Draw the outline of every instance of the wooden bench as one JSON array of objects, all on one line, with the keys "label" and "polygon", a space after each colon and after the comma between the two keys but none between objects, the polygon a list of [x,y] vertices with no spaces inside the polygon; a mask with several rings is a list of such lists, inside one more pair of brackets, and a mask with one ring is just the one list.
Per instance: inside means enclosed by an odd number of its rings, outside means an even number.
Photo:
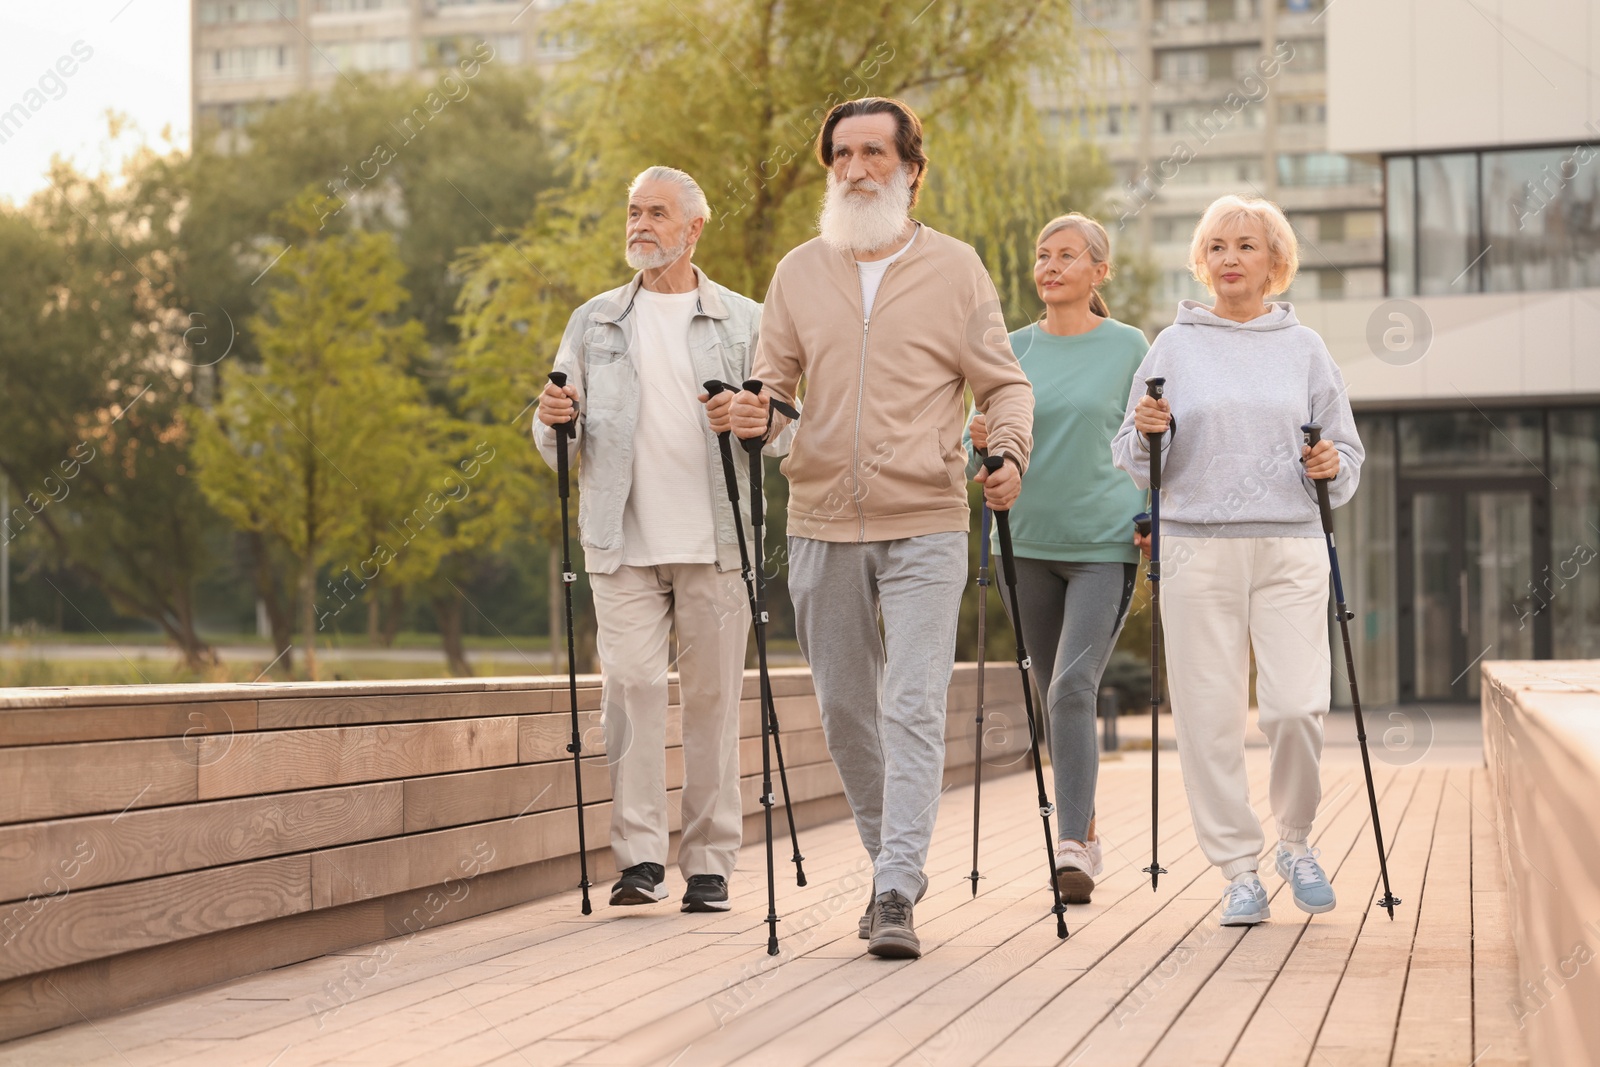
[{"label": "wooden bench", "polygon": [[1600,661],[1521,661],[1485,663],[1482,669],[1482,703],[1486,760],[1498,815],[1500,860],[1506,872],[1522,984],[1508,1008],[1526,1033],[1534,1063],[1600,1063],[1600,883]]},{"label": "wooden bench", "polygon": [[[575,886],[579,878],[566,680],[559,676],[432,681],[100,687],[0,691],[0,1041],[273,967],[492,911]],[[782,668],[772,676],[796,820],[805,827],[849,815],[826,745],[808,671]],[[600,902],[615,871],[609,853],[610,786],[599,718],[599,676],[579,679],[589,869]],[[1016,671],[1001,663],[988,671],[988,774],[1023,766],[1028,740]],[[958,664],[949,690],[946,777],[951,783],[971,780],[975,667]],[[760,840],[760,723],[756,675],[746,675],[739,731],[746,842]],[[683,765],[676,678],[670,686],[667,768],[675,856]],[[780,876],[792,879],[787,840],[779,840]]]}]

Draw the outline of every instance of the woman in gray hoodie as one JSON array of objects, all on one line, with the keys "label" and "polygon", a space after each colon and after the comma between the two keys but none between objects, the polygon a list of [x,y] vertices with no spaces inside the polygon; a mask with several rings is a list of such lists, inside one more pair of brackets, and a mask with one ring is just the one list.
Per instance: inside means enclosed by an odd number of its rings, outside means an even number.
[{"label": "woman in gray hoodie", "polygon": [[[1265,199],[1226,196],[1210,205],[1194,231],[1189,267],[1214,296],[1213,305],[1181,301],[1174,324],[1158,336],[1136,374],[1124,419],[1112,445],[1114,462],[1146,487],[1149,476],[1148,434],[1162,434],[1162,620],[1174,722],[1194,827],[1204,854],[1230,880],[1219,920],[1224,925],[1254,925],[1269,916],[1268,897],[1255,872],[1266,838],[1250,803],[1244,748],[1251,652],[1256,661],[1259,722],[1270,743],[1270,798],[1278,839],[1274,863],[1300,910],[1319,914],[1335,907],[1334,892],[1308,843],[1321,792],[1319,765],[1331,688],[1327,608],[1329,567],[1312,479],[1327,479],[1334,507],[1354,493],[1363,456],[1341,374],[1319,335],[1297,322],[1290,303],[1265,299],[1288,289],[1299,263],[1295,236],[1280,208]],[[1323,425],[1323,439],[1314,450],[1304,447],[1300,427],[1311,420]],[[1166,377],[1165,400],[1148,398],[1145,380]]]}]

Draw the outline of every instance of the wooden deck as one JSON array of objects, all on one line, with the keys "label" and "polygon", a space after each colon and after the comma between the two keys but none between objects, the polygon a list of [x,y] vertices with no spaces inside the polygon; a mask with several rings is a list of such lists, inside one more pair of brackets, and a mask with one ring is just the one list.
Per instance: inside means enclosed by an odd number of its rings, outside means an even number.
[{"label": "wooden deck", "polygon": [[[779,851],[782,955],[764,954],[762,847],[746,847],[733,883],[736,909],[725,915],[680,915],[674,901],[651,908],[610,909],[602,886],[593,916],[582,918],[573,892],[264,973],[125,1013],[0,1045],[0,1064],[366,1065],[755,1064],[1221,1065],[1512,1064],[1528,1062],[1512,1007],[1517,981],[1497,835],[1483,769],[1467,766],[1377,768],[1398,909],[1394,922],[1372,907],[1377,869],[1359,763],[1330,754],[1316,839],[1341,901],[1338,910],[1312,920],[1296,910],[1276,874],[1263,871],[1275,915],[1257,929],[1219,929],[1214,920],[1223,882],[1197,852],[1174,758],[1164,759],[1161,860],[1169,870],[1155,893],[1138,869],[1149,861],[1149,769],[1141,753],[1104,763],[1099,797],[1108,868],[1091,905],[1070,908],[1071,939],[1055,939],[1031,772],[994,779],[984,785],[985,832],[978,897],[969,896],[971,789],[944,794],[929,870],[932,885],[915,913],[926,956],[918,962],[886,962],[865,956],[856,929],[868,869],[852,823],[831,823],[802,835],[810,884],[801,890]],[[1253,794],[1266,811],[1265,752],[1252,748]]]}]

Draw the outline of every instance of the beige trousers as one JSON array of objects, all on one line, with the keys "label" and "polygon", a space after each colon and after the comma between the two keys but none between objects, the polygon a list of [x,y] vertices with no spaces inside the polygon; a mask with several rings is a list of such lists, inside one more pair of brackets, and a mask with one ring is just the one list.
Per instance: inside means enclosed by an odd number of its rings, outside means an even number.
[{"label": "beige trousers", "polygon": [[1324,717],[1330,706],[1329,559],[1322,538],[1172,538],[1162,541],[1162,615],[1169,691],[1180,759],[1195,832],[1205,857],[1228,879],[1255,869],[1264,845],[1263,829],[1251,806],[1244,745],[1247,722],[1250,655],[1254,651],[1259,724],[1270,744],[1269,798],[1280,840],[1306,842],[1321,798],[1320,766]]},{"label": "beige trousers", "polygon": [[[669,833],[666,770],[668,670],[679,671],[684,777],[681,798],[682,833],[678,861],[684,878],[697,874],[731,875],[743,837],[738,755],[739,709],[750,616],[745,588],[737,571],[719,572],[712,564],[669,564],[649,567],[621,566],[612,574],[590,574],[598,625],[598,651],[602,669],[602,717],[613,796],[611,844],[619,870],[644,862],[667,864]],[[679,648],[677,663],[669,663],[669,630],[676,628]]]}]

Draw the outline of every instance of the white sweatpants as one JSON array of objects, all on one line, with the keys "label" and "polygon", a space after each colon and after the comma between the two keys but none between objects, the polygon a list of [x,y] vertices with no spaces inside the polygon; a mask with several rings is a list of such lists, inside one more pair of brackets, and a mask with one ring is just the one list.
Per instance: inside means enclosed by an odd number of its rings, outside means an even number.
[{"label": "white sweatpants", "polygon": [[1251,649],[1256,657],[1259,722],[1270,743],[1270,801],[1280,840],[1306,842],[1321,797],[1320,762],[1324,718],[1330,704],[1330,659],[1327,615],[1329,563],[1325,542],[1317,538],[1172,538],[1163,539],[1161,604],[1170,695],[1178,746],[1193,823],[1202,852],[1228,879],[1257,868],[1265,836],[1251,805],[1244,749]]}]

